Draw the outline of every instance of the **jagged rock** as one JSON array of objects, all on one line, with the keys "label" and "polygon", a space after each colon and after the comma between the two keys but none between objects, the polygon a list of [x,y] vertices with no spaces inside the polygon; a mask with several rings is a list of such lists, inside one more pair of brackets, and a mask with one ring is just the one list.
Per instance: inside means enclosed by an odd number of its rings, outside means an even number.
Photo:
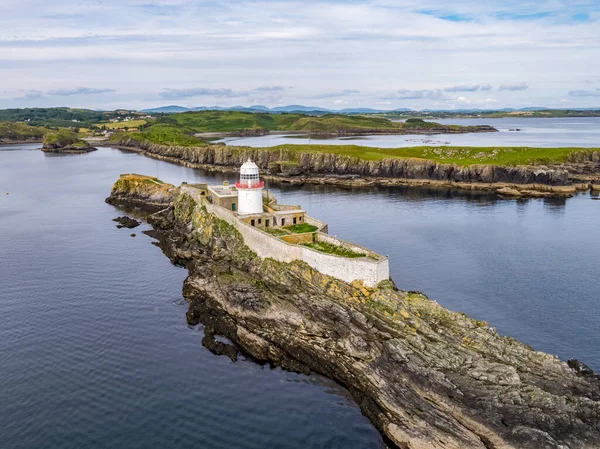
[{"label": "jagged rock", "polygon": [[496,190],[496,193],[501,196],[512,197],[521,197],[522,193],[518,190],[509,188],[505,187],[507,188],[503,188]]},{"label": "jagged rock", "polygon": [[569,367],[575,371],[578,375],[583,376],[594,376],[595,374],[593,370],[586,365],[580,361],[576,359],[571,359],[567,362]]},{"label": "jagged rock", "polygon": [[179,193],[179,189],[169,184],[164,183],[158,179],[148,176],[133,174],[121,175],[120,179],[114,184],[111,194],[106,200],[107,203],[121,207],[133,207],[140,206],[147,209],[152,208],[156,211],[168,206],[172,203]]},{"label": "jagged rock", "polygon": [[[501,449],[570,449],[600,448],[600,381],[580,362],[566,363],[499,334],[486,323],[446,310],[420,293],[398,291],[392,282],[384,282],[375,288],[348,284],[321,274],[302,262],[286,264],[259,258],[245,246],[242,236],[235,229],[197,207],[189,195],[181,194],[166,209],[147,217],[161,248],[174,261],[181,252],[192,251],[194,257],[183,261],[190,272],[182,290],[189,305],[187,316],[189,324],[203,323],[209,330],[206,343],[215,352],[232,356],[232,350],[214,339],[214,334],[226,337],[240,350],[261,362],[269,362],[297,372],[317,371],[339,382],[348,388],[365,414],[396,447],[404,449]],[[141,189],[128,193],[142,204],[151,194]]]},{"label": "jagged rock", "polygon": [[112,220],[118,223],[117,228],[126,228],[131,229],[136,227],[142,224],[138,221],[130,217],[126,216],[122,216],[114,219]]}]

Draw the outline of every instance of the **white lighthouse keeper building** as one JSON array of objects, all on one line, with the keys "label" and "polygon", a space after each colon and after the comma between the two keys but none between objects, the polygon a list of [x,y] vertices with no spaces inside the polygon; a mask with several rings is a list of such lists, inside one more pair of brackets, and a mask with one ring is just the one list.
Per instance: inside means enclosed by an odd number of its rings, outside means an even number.
[{"label": "white lighthouse keeper building", "polygon": [[262,191],[264,187],[264,182],[259,179],[259,167],[253,162],[249,160],[240,167],[240,180],[235,184],[238,191],[238,215],[262,214],[263,210]]}]

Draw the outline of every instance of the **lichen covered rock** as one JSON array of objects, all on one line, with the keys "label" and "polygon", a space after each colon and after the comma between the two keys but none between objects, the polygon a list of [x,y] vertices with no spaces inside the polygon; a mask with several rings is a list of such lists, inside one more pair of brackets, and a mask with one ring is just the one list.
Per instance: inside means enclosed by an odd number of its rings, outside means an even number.
[{"label": "lichen covered rock", "polygon": [[120,178],[113,186],[111,194],[106,200],[106,202],[113,205],[129,207],[141,206],[144,207],[163,208],[171,205],[179,194],[179,189],[172,185],[164,183],[156,178],[148,176],[135,174],[123,174]]},{"label": "lichen covered rock", "polygon": [[[370,289],[359,283],[348,284],[322,274],[300,261],[287,264],[259,258],[248,249],[237,230],[208,212],[186,194],[176,196],[173,205],[147,219],[155,228],[162,249],[173,261],[188,267],[189,275],[184,284],[184,296],[190,304],[187,317],[190,324],[203,323],[208,330],[206,342],[213,352],[236,358],[238,349],[258,360],[301,372],[316,371],[336,380],[348,388],[363,411],[389,440],[391,445],[404,449],[446,448],[513,449],[600,448],[600,384],[596,375],[580,362],[572,361],[568,364],[497,333],[489,324],[445,309],[421,293],[400,291],[390,280]],[[146,182],[135,185],[134,191],[141,203],[154,194],[156,187]],[[214,335],[226,336],[236,347],[229,349],[215,342]]]}]

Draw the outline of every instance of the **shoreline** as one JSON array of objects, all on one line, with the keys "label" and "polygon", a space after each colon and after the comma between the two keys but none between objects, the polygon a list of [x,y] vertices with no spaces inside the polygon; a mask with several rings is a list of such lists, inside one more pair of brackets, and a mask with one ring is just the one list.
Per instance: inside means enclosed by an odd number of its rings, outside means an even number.
[{"label": "shoreline", "polygon": [[[420,187],[451,188],[464,190],[496,193],[499,198],[569,198],[578,193],[600,190],[600,186],[592,181],[559,186],[536,183],[524,184],[505,182],[484,183],[480,182],[464,182],[430,179],[420,179],[381,177],[365,177],[357,175],[338,175],[330,174],[291,176],[274,175],[265,173],[262,177],[266,180],[295,185],[309,184],[328,185],[347,187],[372,187],[407,186]],[[118,144],[107,144],[101,146],[110,146],[123,151],[130,151],[142,154],[151,158],[191,168],[223,173],[237,173],[237,168],[233,166],[208,164],[187,161],[179,157],[169,156],[155,153],[142,148]]]},{"label": "shoreline", "polygon": [[27,144],[43,143],[43,142],[42,138],[38,140],[23,140],[11,142],[0,141],[0,146],[20,145]]},{"label": "shoreline", "polygon": [[195,133],[194,137],[205,138],[251,137],[273,135],[283,135],[329,137],[364,136],[379,135],[425,135],[458,134],[483,133],[500,132],[496,128],[486,125],[473,125],[471,129],[455,129],[442,127],[429,129],[422,129],[416,128],[400,130],[383,130],[379,129],[330,131],[266,130],[246,130],[222,132],[209,132]]}]

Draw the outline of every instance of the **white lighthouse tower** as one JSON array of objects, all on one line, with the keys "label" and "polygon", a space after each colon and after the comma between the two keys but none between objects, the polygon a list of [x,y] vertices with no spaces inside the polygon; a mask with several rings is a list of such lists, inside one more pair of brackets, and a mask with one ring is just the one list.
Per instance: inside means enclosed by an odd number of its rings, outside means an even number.
[{"label": "white lighthouse tower", "polygon": [[249,159],[249,160],[240,167],[240,180],[235,184],[238,191],[238,215],[244,215],[259,214],[263,213],[262,190],[264,187],[264,182],[259,179],[259,169],[257,165]]}]

